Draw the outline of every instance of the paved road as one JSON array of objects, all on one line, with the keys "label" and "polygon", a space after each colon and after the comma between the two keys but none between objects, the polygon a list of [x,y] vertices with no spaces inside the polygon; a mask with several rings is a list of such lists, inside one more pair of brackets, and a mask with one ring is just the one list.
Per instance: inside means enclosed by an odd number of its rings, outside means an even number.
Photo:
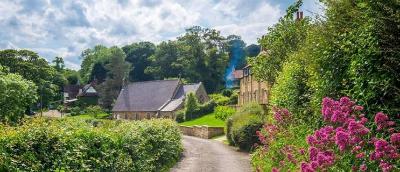
[{"label": "paved road", "polygon": [[187,136],[183,136],[183,144],[185,149],[183,157],[178,163],[170,172],[251,172],[250,159],[247,153],[240,152],[218,141],[202,139],[194,137]]}]

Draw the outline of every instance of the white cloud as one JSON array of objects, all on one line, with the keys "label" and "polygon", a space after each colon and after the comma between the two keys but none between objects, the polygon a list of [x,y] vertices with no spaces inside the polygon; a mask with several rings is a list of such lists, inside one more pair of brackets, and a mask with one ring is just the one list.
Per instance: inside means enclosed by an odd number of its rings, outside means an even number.
[{"label": "white cloud", "polygon": [[[68,68],[78,69],[80,64],[79,56],[82,51],[97,44],[102,44],[108,46],[115,45],[119,46],[138,41],[151,41],[157,43],[164,40],[173,39],[184,32],[185,28],[196,25],[219,29],[223,35],[235,34],[240,36],[248,43],[255,43],[258,37],[266,33],[266,29],[278,20],[283,13],[282,5],[262,0],[222,0],[218,1],[210,0],[120,0],[116,1],[104,0],[84,0],[74,1],[52,0],[1,0],[0,5],[0,29],[0,48],[8,48],[15,47],[31,49],[36,51],[50,61],[56,56],[64,56]],[[307,8],[314,8],[311,4]]]}]

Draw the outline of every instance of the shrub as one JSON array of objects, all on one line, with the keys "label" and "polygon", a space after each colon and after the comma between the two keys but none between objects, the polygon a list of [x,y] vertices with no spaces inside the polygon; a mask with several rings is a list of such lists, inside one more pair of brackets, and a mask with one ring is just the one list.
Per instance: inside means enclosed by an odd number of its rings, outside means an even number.
[{"label": "shrub", "polygon": [[72,107],[70,110],[71,117],[72,116],[74,116],[81,115],[83,112],[80,107]]},{"label": "shrub", "polygon": [[238,91],[234,91],[230,97],[229,98],[228,104],[230,105],[234,105],[238,104],[238,98],[239,94]]},{"label": "shrub", "polygon": [[0,171],[48,171],[52,170],[59,171],[167,171],[179,158],[182,151],[181,138],[179,130],[175,123],[169,120],[151,120],[130,122],[124,121],[102,121],[93,126],[91,121],[86,122],[82,120],[68,118],[53,120],[41,118],[37,118],[27,121],[22,125],[18,127],[1,126],[5,128],[0,131]]},{"label": "shrub", "polygon": [[102,114],[105,113],[101,107],[97,105],[98,106],[89,106],[85,109],[85,113],[89,115],[94,117],[95,118],[96,118],[98,114]]},{"label": "shrub", "polygon": [[227,127],[227,136],[228,140],[231,145],[239,146],[240,149],[248,151],[252,150],[254,144],[259,142],[256,133],[256,131],[260,130],[264,123],[263,120],[264,113],[260,105],[253,103],[244,106],[240,109],[228,120]]},{"label": "shrub", "polygon": [[231,97],[231,96],[233,93],[234,92],[230,89],[225,89],[222,91],[222,95],[226,97]]},{"label": "shrub", "polygon": [[227,106],[217,106],[215,109],[215,118],[218,119],[222,120],[224,121],[235,113],[235,109],[232,108]]},{"label": "shrub", "polygon": [[210,95],[209,95],[211,99],[212,100],[219,106],[223,106],[228,104],[229,102],[229,97],[224,96],[221,94],[212,94]]},{"label": "shrub", "polygon": [[176,119],[175,117],[176,122],[180,123],[185,121],[185,112],[183,108],[182,110],[180,110],[175,113],[176,117]]},{"label": "shrub", "polygon": [[207,102],[198,106],[198,110],[195,113],[195,117],[197,118],[202,116],[213,112],[216,105],[216,103],[212,100],[211,100]]},{"label": "shrub", "polygon": [[186,97],[185,104],[185,120],[190,120],[195,118],[195,113],[197,112],[199,108],[198,101],[196,97],[193,93],[189,93]]},{"label": "shrub", "polygon": [[0,65],[0,122],[11,123],[15,123],[24,117],[24,113],[29,106],[34,103],[37,98],[36,91],[37,88],[34,83],[25,79],[21,76],[16,74],[7,74],[3,73],[3,69]]}]

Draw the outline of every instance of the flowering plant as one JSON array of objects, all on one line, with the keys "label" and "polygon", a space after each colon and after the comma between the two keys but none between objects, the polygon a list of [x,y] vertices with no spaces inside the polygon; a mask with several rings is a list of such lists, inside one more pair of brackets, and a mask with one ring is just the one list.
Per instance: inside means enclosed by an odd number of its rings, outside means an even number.
[{"label": "flowering plant", "polygon": [[[375,115],[374,122],[377,130],[373,131],[374,125],[368,126],[368,120],[362,113],[363,107],[357,105],[347,97],[342,97],[338,102],[330,98],[324,98],[322,104],[322,115],[327,125],[315,131],[314,134],[307,137],[307,142],[309,146],[309,161],[301,163],[301,171],[308,172],[319,171],[323,171],[329,168],[348,168],[349,164],[354,165],[350,168],[354,171],[376,171],[379,169],[384,172],[396,170],[399,170],[399,163],[400,133],[396,133],[395,122],[390,120],[386,114],[380,112]],[[389,135],[390,141],[386,141]]]}]

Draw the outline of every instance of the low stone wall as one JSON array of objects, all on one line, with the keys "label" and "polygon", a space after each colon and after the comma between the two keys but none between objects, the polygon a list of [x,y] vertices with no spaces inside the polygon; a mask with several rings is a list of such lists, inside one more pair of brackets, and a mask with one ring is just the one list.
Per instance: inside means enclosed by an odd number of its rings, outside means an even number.
[{"label": "low stone wall", "polygon": [[209,139],[216,136],[223,135],[224,133],[224,128],[222,127],[217,127],[199,126],[194,126],[190,127],[186,126],[180,126],[180,128],[181,132],[185,135],[198,137],[206,139]]}]

